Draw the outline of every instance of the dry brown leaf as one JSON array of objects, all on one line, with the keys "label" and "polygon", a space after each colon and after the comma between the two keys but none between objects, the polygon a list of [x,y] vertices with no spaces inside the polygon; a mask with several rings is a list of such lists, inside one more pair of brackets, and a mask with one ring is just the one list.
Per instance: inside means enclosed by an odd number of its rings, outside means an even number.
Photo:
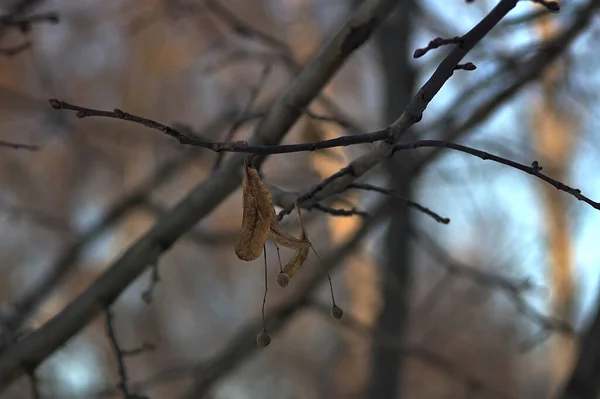
[{"label": "dry brown leaf", "polygon": [[242,260],[249,261],[255,260],[261,255],[266,239],[269,237],[271,229],[271,221],[275,219],[275,212],[271,193],[268,188],[261,180],[256,168],[246,164],[242,184],[242,196],[243,210],[242,225],[236,241],[235,252],[238,258]]},{"label": "dry brown leaf", "polygon": [[[286,274],[290,278],[292,278],[305,262],[308,256],[309,251],[309,247],[297,249],[294,255],[283,268],[282,272]],[[308,241],[303,231],[301,235],[301,240],[306,240],[307,243]]]}]

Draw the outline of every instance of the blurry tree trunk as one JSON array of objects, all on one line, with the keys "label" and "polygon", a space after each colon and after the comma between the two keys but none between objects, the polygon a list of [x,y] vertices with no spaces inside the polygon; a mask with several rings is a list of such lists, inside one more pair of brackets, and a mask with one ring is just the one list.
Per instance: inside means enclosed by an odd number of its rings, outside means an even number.
[{"label": "blurry tree trunk", "polygon": [[[560,181],[568,180],[569,165],[572,157],[575,130],[574,119],[567,109],[560,105],[559,90],[564,72],[564,63],[557,62],[541,78],[541,96],[534,109],[532,134],[538,160],[546,173]],[[546,244],[552,294],[551,304],[553,316],[570,323],[574,322],[574,281],[572,247],[568,216],[568,198],[549,185],[540,183],[539,187],[543,194],[543,217],[546,228]],[[570,371],[572,367],[575,341],[570,337],[557,333],[550,339],[550,392],[554,392],[556,388]],[[556,29],[554,19],[543,18],[538,25],[539,35],[543,41],[551,39]]]},{"label": "blurry tree trunk", "polygon": [[[383,306],[375,329],[403,337],[406,330],[409,309],[411,270],[410,264],[411,254],[409,227],[411,217],[410,210],[404,205],[393,202],[395,205],[390,216],[390,224],[386,233],[382,284]],[[380,51],[382,66],[385,76],[385,108],[384,120],[386,124],[393,122],[400,114],[410,100],[415,82],[415,74],[409,63],[411,27],[411,14],[412,2],[408,0],[399,0],[401,4],[390,18],[376,33],[376,43]],[[368,397],[381,399],[396,398],[400,390],[400,383],[402,356],[399,352],[390,350],[381,346],[374,345],[372,355],[371,376]],[[406,199],[412,197],[414,180],[408,172],[411,170],[407,155],[401,155],[387,162],[386,166],[393,188]]]}]

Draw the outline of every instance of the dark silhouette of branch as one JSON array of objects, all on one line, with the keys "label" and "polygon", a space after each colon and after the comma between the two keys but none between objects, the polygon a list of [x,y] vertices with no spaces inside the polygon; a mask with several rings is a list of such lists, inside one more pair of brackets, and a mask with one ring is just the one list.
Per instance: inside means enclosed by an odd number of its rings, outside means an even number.
[{"label": "dark silhouette of branch", "polygon": [[421,205],[409,199],[402,197],[392,190],[364,183],[353,183],[348,185],[348,189],[357,189],[369,191],[373,191],[381,193],[386,195],[391,196],[401,201],[405,205],[412,208],[416,209],[429,216],[430,216],[439,223],[446,224],[450,223],[450,218],[443,217],[428,208]]},{"label": "dark silhouette of branch", "polygon": [[[464,112],[459,108],[464,101],[463,95],[449,108],[450,120],[443,120],[440,124],[441,138],[446,141],[457,141],[468,132],[488,119],[498,107],[507,102],[525,86],[539,78],[546,68],[562,55],[565,51],[589,24],[600,6],[600,1],[592,0],[579,9],[573,22],[561,32],[550,42],[544,43],[538,52],[532,57],[525,59],[515,66],[512,74],[499,82],[499,86],[496,92],[487,95],[473,107],[463,110],[465,112],[469,111],[469,116],[459,123],[454,118]],[[420,157],[415,169],[415,173],[421,172],[441,155],[441,148],[436,148]]]},{"label": "dark silhouette of branch", "polygon": [[[27,16],[19,16],[26,10],[32,7],[42,1],[29,1],[25,0],[15,4],[11,12],[5,15],[0,15],[0,39],[6,30],[13,28],[18,30],[25,35],[31,31],[33,24],[48,23],[55,24],[59,22],[59,18],[58,14],[53,12],[42,14],[35,14]],[[16,55],[30,48],[32,43],[28,40],[21,44],[10,47],[0,48],[0,55],[11,57]]]},{"label": "dark silhouette of branch", "polygon": [[40,14],[34,14],[24,17],[13,16],[7,15],[0,16],[0,25],[11,27],[17,27],[23,31],[28,31],[31,25],[39,23],[48,23],[57,24],[60,20],[58,14],[53,12],[48,13]]},{"label": "dark silhouette of branch", "polygon": [[[316,202],[331,195],[344,191],[348,185],[363,175],[392,154],[394,145],[412,126],[421,121],[424,111],[442,87],[455,72],[455,68],[460,62],[487,33],[505,17],[517,4],[517,0],[501,0],[479,23],[461,38],[460,45],[456,44],[454,48],[442,61],[431,77],[427,81],[418,91],[399,118],[387,128],[392,138],[379,143],[375,150],[355,160],[335,174],[325,179],[306,193],[298,197],[298,202],[302,203],[309,200]],[[281,211],[278,216],[280,219],[294,209],[289,207]]]},{"label": "dark silhouette of branch", "polygon": [[121,119],[143,125],[149,128],[157,130],[177,140],[182,144],[204,148],[217,152],[234,152],[264,155],[279,154],[307,151],[313,151],[337,147],[368,143],[372,143],[383,140],[389,140],[390,136],[387,129],[361,135],[345,136],[328,140],[298,144],[278,145],[252,145],[245,141],[234,141],[226,142],[208,141],[189,136],[174,128],[152,120],[127,113],[117,109],[111,112],[77,106],[55,99],[49,99],[52,109],[77,111],[77,118],[94,117],[103,117]]},{"label": "dark silhouette of branch", "polygon": [[524,293],[536,288],[529,279],[524,279],[520,281],[514,280],[498,274],[483,270],[478,269],[468,265],[463,264],[457,261],[424,232],[412,228],[412,233],[431,255],[438,261],[437,265],[446,269],[450,276],[453,276],[470,279],[475,283],[484,286],[500,290],[509,297],[519,312],[542,330],[548,332],[558,332],[564,334],[575,334],[574,329],[569,323],[544,315],[528,304],[523,297]]},{"label": "dark silhouette of branch", "polygon": [[[32,151],[37,151],[41,148],[40,147],[36,145],[25,144],[10,142],[2,140],[0,140],[0,147],[4,147],[14,149]],[[0,52],[2,51],[0,48]]]},{"label": "dark silhouette of branch", "polygon": [[434,147],[450,149],[476,156],[484,160],[490,160],[513,168],[534,176],[553,186],[558,190],[563,191],[588,204],[594,208],[600,210],[600,203],[594,201],[583,195],[579,189],[575,189],[564,184],[540,172],[542,168],[536,160],[530,166],[509,160],[505,158],[466,146],[446,141],[438,140],[420,140],[413,142],[399,144],[394,147],[394,152],[402,150],[413,149],[425,147]]},{"label": "dark silhouette of branch", "polygon": [[370,216],[367,212],[358,210],[356,208],[348,209],[338,209],[325,206],[317,203],[310,209],[315,209],[325,213],[327,213],[333,216],[359,216],[365,218]]},{"label": "dark silhouette of branch", "polygon": [[129,381],[128,374],[125,362],[125,357],[141,353],[140,349],[129,351],[122,349],[118,342],[118,341],[114,327],[114,317],[111,310],[107,307],[106,312],[106,323],[107,335],[118,364],[118,370],[120,378],[120,381],[117,388],[121,391],[124,399],[148,399],[147,397],[132,393],[129,386]]},{"label": "dark silhouette of branch", "polygon": [[[9,8],[8,12],[3,17],[4,19],[9,21],[13,19],[19,18],[19,17],[33,8],[44,2],[44,0],[18,0],[20,1],[13,2]],[[0,21],[0,40],[2,37],[11,26]]]},{"label": "dark silhouette of branch", "polygon": [[[448,359],[432,351],[421,345],[403,343],[404,339],[396,334],[390,333],[383,331],[375,331],[361,322],[350,314],[346,314],[344,318],[339,322],[341,326],[367,339],[373,339],[373,344],[385,347],[390,350],[397,351],[408,357],[418,359],[424,363],[438,370],[464,385],[468,388],[474,387],[491,395],[492,397],[505,399],[512,398],[512,396],[495,387],[491,387],[475,375],[467,371],[463,370]],[[310,306],[318,311],[324,316],[329,314],[329,308],[319,302],[311,301]]]}]

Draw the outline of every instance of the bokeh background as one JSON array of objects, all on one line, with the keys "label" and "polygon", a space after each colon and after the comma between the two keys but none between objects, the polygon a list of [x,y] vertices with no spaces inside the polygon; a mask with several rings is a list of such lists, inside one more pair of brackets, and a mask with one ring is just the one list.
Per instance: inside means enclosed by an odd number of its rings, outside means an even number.
[{"label": "bokeh background", "polygon": [[[551,397],[572,370],[578,346],[571,335],[556,333],[545,317],[555,315],[581,332],[594,314],[598,288],[600,212],[523,172],[451,150],[417,149],[403,152],[365,177],[364,182],[390,188],[452,220],[447,226],[378,193],[354,191],[333,205],[373,212],[388,202],[392,209],[373,223],[366,237],[341,255],[332,276],[337,302],[347,313],[342,323],[329,317],[330,297],[326,279],[315,291],[301,292],[301,282],[324,267],[313,254],[287,289],[276,286],[277,254],[268,243],[269,283],[267,310],[298,294],[312,298],[294,311],[268,348],[236,352],[234,343],[244,327],[260,316],[264,288],[262,259],[247,264],[234,257],[233,246],[242,215],[240,190],[233,194],[159,260],[160,279],[148,304],[141,297],[153,278],[150,270],[126,290],[112,308],[116,334],[124,349],[151,343],[155,348],[125,359],[132,390],[154,399],[188,397],[231,398],[377,398]],[[0,49],[31,43],[25,51],[0,56],[0,140],[40,146],[38,152],[0,147],[0,290],[3,316],[14,317],[15,305],[33,298],[18,323],[25,333],[42,325],[85,289],[124,251],[190,190],[211,174],[217,154],[183,146],[163,134],[125,121],[78,117],[49,108],[49,97],[87,107],[110,110],[116,108],[168,124],[177,124],[214,139],[223,139],[256,94],[235,137],[249,138],[261,115],[362,1],[356,0],[38,0],[23,15],[57,13],[59,22],[33,23],[30,32],[3,26]],[[600,200],[599,166],[597,42],[600,26],[590,1],[563,1],[560,15],[524,0],[467,57],[478,66],[475,71],[457,71],[429,107],[409,137],[452,140],[529,165],[536,159],[548,175]],[[295,143],[376,130],[392,122],[449,50],[443,47],[415,60],[411,54],[434,38],[461,36],[481,20],[498,1],[399,0],[397,9],[364,47],[356,52],[324,90],[328,105],[314,101],[310,111],[345,121],[347,126],[304,116],[286,136],[286,142]],[[35,384],[41,398],[121,398],[116,357],[107,338],[105,317],[98,318],[36,370]],[[301,192],[371,148],[371,144],[314,152],[270,156],[263,169],[265,182],[284,190]],[[360,230],[362,217],[334,217],[314,210],[303,213],[310,237],[320,254],[329,254]],[[24,378],[3,393],[2,398],[32,398],[31,381]],[[552,50],[561,54],[557,62],[536,62]],[[289,216],[282,225],[298,232],[297,222]],[[7,14],[19,1],[4,1],[0,5]]]}]

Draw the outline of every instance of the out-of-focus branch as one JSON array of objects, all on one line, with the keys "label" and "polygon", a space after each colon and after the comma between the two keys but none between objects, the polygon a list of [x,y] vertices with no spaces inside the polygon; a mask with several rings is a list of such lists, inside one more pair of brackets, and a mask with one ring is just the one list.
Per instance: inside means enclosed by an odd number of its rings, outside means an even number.
[{"label": "out-of-focus branch", "polygon": [[497,289],[505,293],[514,304],[517,310],[546,333],[551,332],[557,332],[570,335],[574,334],[574,329],[569,323],[555,318],[543,315],[527,302],[523,297],[524,293],[535,288],[529,279],[518,281],[513,280],[499,274],[493,273],[462,264],[454,259],[430,237],[425,233],[419,230],[413,229],[412,233],[431,255],[433,255],[439,263],[436,264],[446,269],[450,276],[466,278],[477,284],[491,288]]},{"label": "out-of-focus branch", "polygon": [[[20,17],[23,14],[27,12],[31,9],[35,7],[44,2],[44,0],[21,0],[13,3],[4,17],[9,20]],[[0,22],[0,40],[2,37],[10,27],[10,26],[4,23]]]},{"label": "out-of-focus branch", "polygon": [[[188,152],[169,160],[159,167],[147,179],[125,196],[110,206],[103,216],[74,242],[62,251],[58,258],[49,268],[49,273],[38,281],[32,288],[13,303],[11,317],[1,321],[10,330],[17,330],[23,322],[56,287],[59,283],[76,265],[83,251],[107,230],[114,225],[133,209],[138,206],[145,204],[152,190],[164,183],[177,174],[179,170],[199,154],[195,151]],[[212,136],[214,132],[222,128],[228,115],[217,117],[202,130],[205,135]]]},{"label": "out-of-focus branch", "polygon": [[[373,329],[365,325],[350,314],[345,314],[343,319],[339,322],[344,327],[353,332],[362,336],[366,339],[372,339],[374,345],[378,345],[391,350],[401,352],[404,356],[417,359],[449,376],[458,382],[462,383],[470,390],[487,392],[491,397],[504,399],[513,398],[508,394],[503,392],[497,388],[492,387],[476,376],[462,369],[451,361],[421,345],[403,343],[403,338],[384,331],[373,331]],[[311,302],[310,305],[324,315],[329,315],[330,309],[322,304],[317,302]]]},{"label": "out-of-focus branch", "polygon": [[336,147],[367,143],[372,143],[383,140],[390,140],[391,137],[387,129],[361,135],[343,136],[338,138],[316,142],[282,145],[251,145],[246,140],[221,142],[215,141],[208,141],[188,135],[174,128],[152,120],[124,112],[118,109],[111,111],[98,110],[79,106],[55,99],[49,99],[50,107],[59,110],[77,111],[77,118],[96,117],[103,117],[117,119],[121,119],[146,126],[146,127],[160,131],[169,136],[178,140],[181,144],[200,147],[219,153],[224,152],[233,152],[266,155],[318,150]]},{"label": "out-of-focus branch", "polygon": [[22,17],[7,15],[0,16],[0,25],[8,27],[14,27],[26,32],[30,30],[32,24],[46,23],[50,23],[55,24],[59,22],[59,17],[57,13],[51,12],[52,13],[38,14],[34,14],[24,17]]},{"label": "out-of-focus branch", "polygon": [[[0,48],[0,55],[8,57],[11,57],[21,53],[30,48],[32,44],[30,41],[26,41],[21,44],[9,47]],[[24,146],[26,145],[8,143],[6,144],[2,144],[3,147],[29,149]],[[34,151],[38,149],[36,148]]]},{"label": "out-of-focus branch", "polygon": [[[34,368],[85,326],[108,305],[112,303],[130,283],[140,275],[158,251],[163,252],[169,249],[177,239],[209,213],[240,185],[244,157],[236,154],[226,165],[214,172],[212,176],[195,188],[152,228],[149,232],[126,251],[85,291],[53,318],[36,331],[9,348],[0,359],[0,389],[4,389],[28,370]],[[306,108],[353,52],[363,44],[382,20],[398,3],[394,0],[366,0],[339,31],[284,91],[261,122],[251,141],[255,144],[277,144],[302,114],[295,107]]]}]

